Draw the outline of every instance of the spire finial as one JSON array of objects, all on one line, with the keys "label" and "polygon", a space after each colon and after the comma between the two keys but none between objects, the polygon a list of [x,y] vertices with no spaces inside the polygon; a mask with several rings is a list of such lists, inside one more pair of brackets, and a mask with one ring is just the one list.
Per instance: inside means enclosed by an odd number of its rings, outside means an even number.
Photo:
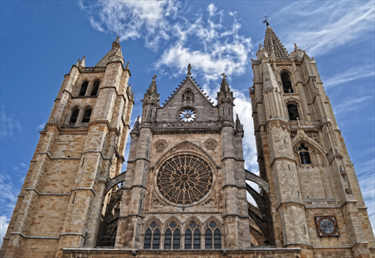
[{"label": "spire finial", "polygon": [[224,73],[220,74],[222,75],[224,80],[226,79],[227,75]]},{"label": "spire finial", "polygon": [[268,17],[266,13],[264,16],[265,18],[262,22],[262,24],[266,24],[268,29],[269,27]]},{"label": "spire finial", "polygon": [[192,69],[191,64],[188,64],[187,70],[188,69],[187,75],[190,77],[191,75],[191,67]]},{"label": "spire finial", "polygon": [[157,77],[157,75],[154,75],[152,78],[152,79],[154,82]]}]

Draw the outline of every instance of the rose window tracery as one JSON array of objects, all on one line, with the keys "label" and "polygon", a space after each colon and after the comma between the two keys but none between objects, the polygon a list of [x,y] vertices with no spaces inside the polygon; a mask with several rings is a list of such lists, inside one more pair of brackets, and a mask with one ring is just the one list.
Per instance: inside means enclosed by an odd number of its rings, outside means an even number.
[{"label": "rose window tracery", "polygon": [[179,111],[178,116],[179,119],[184,122],[191,122],[195,120],[196,118],[196,111],[192,108],[184,108]]},{"label": "rose window tracery", "polygon": [[161,167],[157,176],[157,185],[161,195],[171,202],[184,205],[191,204],[200,200],[208,193],[212,186],[213,180],[213,172],[207,162],[197,156],[184,154],[184,155],[175,156],[167,160]]}]

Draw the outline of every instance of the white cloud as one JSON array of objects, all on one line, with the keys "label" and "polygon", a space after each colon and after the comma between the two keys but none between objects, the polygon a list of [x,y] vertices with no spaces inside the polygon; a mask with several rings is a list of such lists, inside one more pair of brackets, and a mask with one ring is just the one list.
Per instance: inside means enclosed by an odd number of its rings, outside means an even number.
[{"label": "white cloud", "polygon": [[39,131],[43,130],[46,124],[44,121],[43,123],[39,124],[41,125],[38,125],[36,129]]},{"label": "white cloud", "polygon": [[327,88],[333,87],[335,86],[339,86],[348,82],[359,79],[368,77],[373,76],[375,75],[374,66],[372,65],[368,65],[366,66],[357,67],[349,68],[351,69],[344,71],[339,72],[341,73],[336,74],[324,81],[324,87]]},{"label": "white cloud", "polygon": [[217,10],[217,9],[213,3],[211,3],[207,8],[207,10],[211,16],[213,16]]},{"label": "white cloud", "polygon": [[351,98],[350,100],[344,101],[340,104],[334,107],[333,108],[335,112],[335,114],[338,114],[344,111],[346,112],[356,110],[360,108],[361,104],[362,104],[367,100],[372,98],[373,99],[375,97],[371,96],[363,96],[365,97],[355,98]]},{"label": "white cloud", "polygon": [[80,1],[80,5],[81,9],[89,13],[89,20],[92,27],[99,31],[119,35],[121,40],[133,39],[133,40],[141,38],[145,40],[145,46],[152,49],[156,49],[162,39],[167,40],[169,39],[170,26],[165,17],[175,18],[177,14],[180,3],[173,0],[167,0],[163,1],[159,0],[151,1],[103,1],[101,0],[94,4],[88,2],[89,5],[83,5],[87,2]]},{"label": "white cloud", "polygon": [[[187,64],[191,64],[194,72],[198,72],[202,74],[206,81],[216,80],[219,75],[224,72],[228,75],[239,75],[244,73],[249,60],[249,56],[252,50],[251,39],[241,36],[238,32],[241,27],[235,17],[233,23],[228,27],[223,26],[221,18],[219,22],[215,22],[209,18],[204,22],[202,15],[192,22],[186,21],[182,24],[177,22],[173,27],[173,34],[178,40],[167,48],[159,59],[155,64],[156,69],[162,69],[165,67],[172,69],[172,76],[177,76],[186,70]],[[195,49],[188,47],[191,40],[201,45]],[[207,9],[213,11],[214,8],[212,7]]]},{"label": "white cloud", "polygon": [[[280,25],[287,24],[287,29],[282,36],[288,48],[292,48],[294,42],[312,56],[321,55],[331,51],[338,47],[356,42],[360,42],[364,37],[360,37],[368,33],[374,33],[374,6],[373,1],[318,1],[318,5],[316,1],[296,1],[283,9],[274,16],[272,20],[277,20]],[[293,13],[293,15],[285,15],[289,13]]]},{"label": "white cloud", "polygon": [[16,188],[12,182],[11,178],[7,175],[1,172],[0,177],[0,187],[1,191],[0,198],[0,205],[2,214],[4,214],[9,217],[11,216],[17,200],[17,196],[20,190]]},{"label": "white cloud", "polygon": [[4,216],[0,216],[0,246],[2,246],[3,238],[5,236],[9,223],[10,219],[8,217]]},{"label": "white cloud", "polygon": [[1,120],[0,131],[1,137],[4,137],[11,138],[16,134],[20,133],[22,128],[20,122],[12,116],[11,115],[7,115],[2,106],[1,115]]}]

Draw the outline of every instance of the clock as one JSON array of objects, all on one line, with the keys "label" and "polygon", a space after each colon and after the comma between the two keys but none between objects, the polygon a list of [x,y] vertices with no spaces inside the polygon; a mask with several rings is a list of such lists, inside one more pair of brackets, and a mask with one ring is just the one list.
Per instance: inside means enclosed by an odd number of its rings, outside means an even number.
[{"label": "clock", "polygon": [[317,232],[319,237],[339,237],[339,233],[336,218],[333,216],[317,216],[319,217],[315,217],[316,226],[317,228]]}]

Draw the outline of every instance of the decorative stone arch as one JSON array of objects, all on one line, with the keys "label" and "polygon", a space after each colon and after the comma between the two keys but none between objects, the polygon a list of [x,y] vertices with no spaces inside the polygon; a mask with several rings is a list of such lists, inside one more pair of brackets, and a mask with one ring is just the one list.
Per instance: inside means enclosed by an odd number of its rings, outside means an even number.
[{"label": "decorative stone arch", "polygon": [[65,120],[64,124],[68,126],[69,126],[72,114],[74,110],[78,109],[79,110],[78,119],[77,117],[77,122],[74,124],[77,124],[79,117],[79,116],[81,113],[82,106],[78,105],[80,104],[76,104],[72,106],[68,109],[68,110]]},{"label": "decorative stone arch", "polygon": [[190,222],[193,221],[197,222],[197,227],[201,230],[203,229],[204,221],[203,221],[198,217],[195,215],[193,215],[189,217],[183,224],[183,232],[186,233],[184,232],[188,229],[189,225]]},{"label": "decorative stone arch", "polygon": [[[161,220],[155,216],[154,215],[149,218],[145,220],[142,224],[141,229],[141,237],[140,237],[142,249],[144,248],[145,244],[145,238],[146,232],[149,228],[150,229],[152,233],[151,236],[152,236],[151,241],[151,247],[152,249],[154,233],[158,228],[159,232],[159,238],[160,236],[159,243],[159,250],[163,243],[163,233],[162,228],[163,230],[163,224]],[[154,221],[156,223],[156,227],[152,228],[154,227],[151,226]]]},{"label": "decorative stone arch", "polygon": [[296,89],[295,87],[296,83],[294,79],[293,73],[290,67],[283,66],[278,69],[278,75],[280,79],[279,81],[280,85],[281,87],[282,85],[283,92],[284,94],[284,86],[282,82],[282,75],[285,71],[289,76],[289,77],[291,84],[291,88],[293,89],[293,93],[296,93]]},{"label": "decorative stone arch", "polygon": [[184,224],[179,218],[174,215],[172,215],[168,217],[163,224],[163,228],[162,232],[166,232],[164,231],[168,228],[168,224],[173,221],[176,221],[177,223],[177,227],[179,227],[181,231],[182,234],[183,224]]},{"label": "decorative stone arch", "polygon": [[268,195],[270,194],[270,190],[268,182],[263,179],[262,178],[247,170],[245,170],[245,179],[253,182],[259,185],[260,188]]},{"label": "decorative stone arch", "polygon": [[[180,237],[179,248],[180,250],[183,242],[183,224],[180,219],[179,219],[174,215],[172,215],[165,221],[161,233],[162,238],[161,243],[163,243],[163,247],[165,247],[165,243],[167,231],[169,228],[171,231],[171,241],[170,245],[171,245],[170,249],[175,249],[174,247],[175,233],[178,228],[179,232],[179,239]],[[170,223],[171,223],[174,222],[176,223],[176,226],[173,228]]]},{"label": "decorative stone arch", "polygon": [[[202,237],[203,242],[204,240],[204,246],[202,246],[202,249],[206,249],[206,234],[207,229],[210,229],[211,233],[211,236],[215,236],[214,235],[214,233],[217,228],[220,232],[220,243],[221,247],[220,250],[224,245],[224,225],[222,221],[215,216],[213,215],[212,215],[209,217],[204,221],[203,228],[202,233],[201,231],[202,236],[204,235],[205,237]],[[215,249],[214,244],[215,238],[213,237],[211,240],[211,245],[212,245],[211,249]],[[213,227],[210,225],[213,221],[215,223],[215,227]]]},{"label": "decorative stone arch", "polygon": [[299,114],[299,120],[305,120],[305,117],[302,106],[303,106],[301,102],[297,99],[292,97],[291,98],[287,98],[285,101],[285,107],[288,115],[289,117],[288,110],[288,105],[291,104],[296,106]]},{"label": "decorative stone arch", "polygon": [[[323,150],[319,144],[313,139],[307,135],[301,130],[298,130],[296,135],[292,141],[292,146],[296,161],[298,166],[301,166],[301,162],[300,158],[298,154],[298,149],[301,144],[301,143],[305,143],[310,149],[310,153],[314,153],[315,152],[319,155],[319,159],[323,163],[319,164],[319,161],[315,159],[314,162],[312,160],[312,165],[317,165],[328,166],[329,162]],[[314,158],[312,154],[310,158]]]},{"label": "decorative stone arch", "polygon": [[120,183],[125,182],[126,171],[125,171],[120,174],[107,181],[105,185],[105,194],[107,194],[109,190]]},{"label": "decorative stone arch", "polygon": [[90,86],[90,83],[91,79],[86,76],[81,77],[83,78],[79,78],[76,82],[72,92],[73,97],[79,97],[79,95],[81,88],[82,84],[86,81],[88,82],[88,86],[87,86],[86,90],[85,94],[86,93]]},{"label": "decorative stone arch", "polygon": [[206,151],[202,148],[196,144],[186,140],[173,146],[166,151],[155,163],[156,165],[160,164],[160,162],[164,160],[171,155],[175,153],[179,152],[183,150],[197,151],[198,153],[200,152],[210,160],[215,167],[217,169],[221,168],[220,167]]}]

